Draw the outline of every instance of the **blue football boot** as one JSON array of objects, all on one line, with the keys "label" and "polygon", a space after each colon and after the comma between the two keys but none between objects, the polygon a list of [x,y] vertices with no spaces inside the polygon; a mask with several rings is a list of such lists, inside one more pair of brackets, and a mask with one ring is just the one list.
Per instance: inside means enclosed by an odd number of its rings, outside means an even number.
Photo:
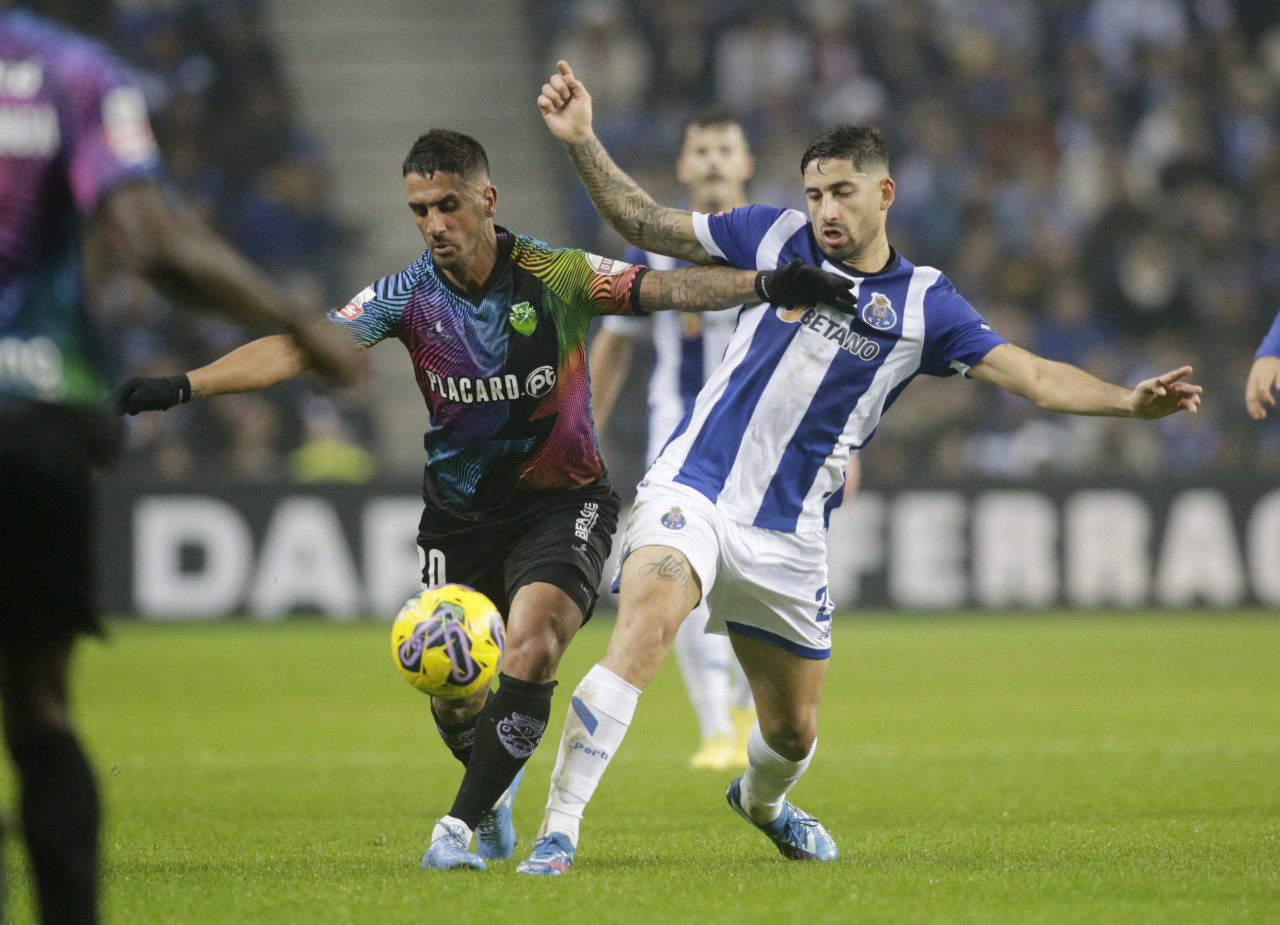
[{"label": "blue football boot", "polygon": [[729,784],[726,795],[729,805],[743,818],[770,838],[784,856],[793,860],[807,860],[830,861],[838,859],[838,850],[832,838],[819,821],[787,801],[777,819],[765,824],[760,824],[751,819],[741,803],[741,777],[737,777]]},{"label": "blue football boot", "polygon": [[432,835],[432,841],[421,863],[423,869],[447,870],[465,868],[480,870],[486,870],[486,862],[477,854],[469,850],[470,834],[464,825],[447,823],[443,820],[437,820]]},{"label": "blue football boot", "polygon": [[575,847],[565,834],[553,832],[535,840],[533,849],[529,856],[517,866],[517,872],[522,874],[559,876],[567,872],[573,863]]},{"label": "blue football boot", "polygon": [[487,811],[481,816],[476,829],[476,852],[480,858],[488,860],[505,860],[512,856],[516,847],[517,838],[512,816],[513,801],[522,780],[524,769],[522,766],[504,794],[493,809]]}]

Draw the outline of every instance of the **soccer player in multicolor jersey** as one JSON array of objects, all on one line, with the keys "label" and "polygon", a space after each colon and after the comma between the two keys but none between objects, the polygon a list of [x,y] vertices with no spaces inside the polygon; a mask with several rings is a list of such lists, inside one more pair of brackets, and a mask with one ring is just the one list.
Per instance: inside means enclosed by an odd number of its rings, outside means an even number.
[{"label": "soccer player in multicolor jersey", "polygon": [[[0,590],[0,682],[6,742],[21,782],[21,824],[29,850],[43,922],[96,922],[98,800],[92,771],[74,733],[67,701],[69,662],[76,634],[98,631],[91,573],[92,470],[115,456],[120,423],[104,404],[106,377],[83,291],[80,244],[88,224],[94,224],[124,262],[167,291],[220,309],[234,317],[295,331],[317,367],[343,380],[355,374],[354,351],[314,314],[310,319],[224,244],[178,220],[157,185],[163,170],[140,91],[108,48],[29,9],[0,9],[0,486]],[[63,15],[102,13],[105,3],[60,2],[56,8]]]},{"label": "soccer player in multicolor jersey", "polygon": [[828,595],[824,532],[829,510],[838,501],[848,455],[870,439],[882,414],[914,376],[965,374],[1030,399],[1043,408],[1071,413],[1155,418],[1198,407],[1200,388],[1180,381],[1191,369],[1182,367],[1128,389],[1103,382],[1074,367],[1041,359],[1001,339],[935,268],[913,266],[886,241],[886,216],[896,193],[884,138],[870,126],[837,125],[816,135],[800,162],[809,214],[755,205],[713,216],[659,206],[614,164],[592,131],[590,95],[562,60],[537,101],[550,129],[563,143],[600,213],[633,245],[692,262],[774,269],[795,260],[845,277],[857,301],[852,316],[821,305],[787,309],[768,303],[745,309],[721,363],[642,482],[624,534],[620,612],[605,656],[574,690],[539,838],[520,872],[559,875],[571,866],[583,811],[627,730],[642,689],[655,677],[680,623],[705,594],[711,605],[712,627],[727,631],[754,690],[759,719],[749,735],[747,772],[727,786],[728,803],[791,859],[833,860],[839,852],[820,822],[785,800],[811,761],[817,738],[817,709],[828,663],[833,604]]},{"label": "soccer player in multicolor jersey", "polygon": [[1246,409],[1254,420],[1263,420],[1267,414],[1266,406],[1275,407],[1276,402],[1273,393],[1273,389],[1280,389],[1280,313],[1278,313],[1268,333],[1263,340],[1257,352],[1247,379],[1245,394]]},{"label": "soccer player in multicolor jersey", "polygon": [[[485,869],[486,860],[510,858],[516,844],[510,805],[524,765],[539,743],[548,720],[556,670],[565,648],[592,611],[619,508],[599,452],[591,416],[585,345],[587,325],[594,317],[676,308],[728,308],[754,297],[757,285],[779,290],[788,304],[846,296],[844,279],[810,267],[807,275],[700,267],[660,272],[571,249],[557,249],[494,225],[498,192],[490,180],[487,154],[475,138],[438,128],[419,137],[402,165],[407,201],[428,250],[408,268],[367,288],[329,317],[363,348],[394,337],[407,347],[429,412],[420,543],[423,587],[449,582],[466,584],[486,594],[506,617],[507,643],[498,687],[461,700],[431,700],[439,735],[466,769],[453,806],[435,825],[423,867]],[[124,405],[131,412],[172,407],[171,394],[201,397],[260,388],[299,374],[306,365],[287,337],[261,338],[182,378],[137,381]]]}]

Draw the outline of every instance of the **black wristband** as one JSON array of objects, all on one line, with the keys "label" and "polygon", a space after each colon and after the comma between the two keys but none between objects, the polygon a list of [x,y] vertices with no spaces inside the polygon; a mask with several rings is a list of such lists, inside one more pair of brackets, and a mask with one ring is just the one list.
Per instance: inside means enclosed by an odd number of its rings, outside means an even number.
[{"label": "black wristband", "polygon": [[634,275],[630,283],[628,293],[628,299],[633,315],[639,317],[644,317],[651,314],[640,306],[640,283],[644,276],[649,272],[650,268],[641,266]]},{"label": "black wristband", "polygon": [[174,405],[180,405],[191,401],[192,390],[189,378],[186,374],[181,374],[177,376],[164,377],[171,387],[176,400]]},{"label": "black wristband", "polygon": [[768,271],[758,271],[753,281],[753,285],[756,293],[763,302],[772,302],[765,286],[764,280]]}]

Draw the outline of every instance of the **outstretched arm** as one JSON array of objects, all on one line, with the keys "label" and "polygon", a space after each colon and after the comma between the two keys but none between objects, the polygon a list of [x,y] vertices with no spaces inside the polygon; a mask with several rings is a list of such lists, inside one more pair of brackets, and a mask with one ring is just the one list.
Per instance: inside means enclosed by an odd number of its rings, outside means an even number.
[{"label": "outstretched arm", "polygon": [[699,264],[711,263],[712,259],[697,238],[689,211],[661,206],[615,163],[593,132],[591,98],[568,64],[562,60],[557,63],[557,71],[542,88],[538,104],[548,128],[566,145],[571,161],[598,211],[613,228],[632,244],[643,249]]},{"label": "outstretched arm", "polygon": [[249,342],[208,365],[181,376],[130,379],[117,390],[115,400],[118,410],[133,415],[143,411],[164,410],[197,399],[223,394],[253,391],[284,381],[297,375],[308,367],[307,357],[289,335],[273,335]]},{"label": "outstretched arm", "polygon": [[159,189],[151,183],[132,183],[115,190],[102,205],[94,220],[125,264],[168,295],[217,311],[241,324],[273,327],[291,333],[312,367],[323,376],[342,385],[355,381],[357,366],[355,349],[347,337],[318,310],[309,311],[284,294],[260,271],[216,235],[173,213]]},{"label": "outstretched arm", "polygon": [[1026,398],[1045,410],[1074,414],[1155,419],[1183,410],[1195,414],[1200,403],[1201,386],[1180,382],[1193,369],[1182,367],[1141,382],[1131,390],[1105,382],[1074,366],[1045,359],[1007,342],[996,347],[969,370],[972,377],[998,386],[1012,393]]},{"label": "outstretched arm", "polygon": [[666,271],[646,270],[639,282],[639,306],[645,312],[675,309],[690,311],[719,310],[744,304],[765,302],[782,307],[829,305],[847,313],[856,313],[856,303],[851,293],[851,280],[803,262],[798,258],[771,271],[757,271],[715,266],[690,267]]}]

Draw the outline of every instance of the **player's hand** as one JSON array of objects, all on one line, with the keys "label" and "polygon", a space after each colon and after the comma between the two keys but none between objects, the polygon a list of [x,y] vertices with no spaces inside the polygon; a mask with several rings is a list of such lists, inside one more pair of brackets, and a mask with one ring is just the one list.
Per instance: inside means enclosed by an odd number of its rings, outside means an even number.
[{"label": "player's hand", "polygon": [[1179,381],[1193,371],[1191,366],[1185,366],[1156,377],[1140,382],[1131,393],[1131,406],[1135,416],[1146,419],[1157,419],[1184,409],[1193,414],[1197,413],[1203,387]]},{"label": "player's hand", "polygon": [[135,415],[143,411],[163,411],[191,400],[191,384],[186,374],[170,377],[132,378],[119,387],[112,396],[112,405],[119,414]]},{"label": "player's hand", "polygon": [[359,370],[358,351],[344,331],[326,319],[304,325],[292,332],[293,339],[303,354],[308,367],[334,385],[349,386],[356,382]]},{"label": "player's hand", "polygon": [[818,267],[805,263],[798,257],[789,263],[770,271],[761,271],[756,275],[754,283],[756,292],[763,301],[782,307],[823,304],[829,305],[847,314],[856,314],[857,306],[851,291],[852,282],[845,277],[825,271]]},{"label": "player's hand", "polygon": [[593,135],[591,98],[584,85],[575,76],[567,61],[561,60],[557,62],[557,73],[552,75],[543,86],[537,104],[549,129],[561,141],[570,145],[588,141]]},{"label": "player's hand", "polygon": [[1275,407],[1277,402],[1271,390],[1280,388],[1280,358],[1271,356],[1262,356],[1255,360],[1249,373],[1245,389],[1245,403],[1250,417],[1256,420],[1263,420],[1267,414],[1266,406]]}]

